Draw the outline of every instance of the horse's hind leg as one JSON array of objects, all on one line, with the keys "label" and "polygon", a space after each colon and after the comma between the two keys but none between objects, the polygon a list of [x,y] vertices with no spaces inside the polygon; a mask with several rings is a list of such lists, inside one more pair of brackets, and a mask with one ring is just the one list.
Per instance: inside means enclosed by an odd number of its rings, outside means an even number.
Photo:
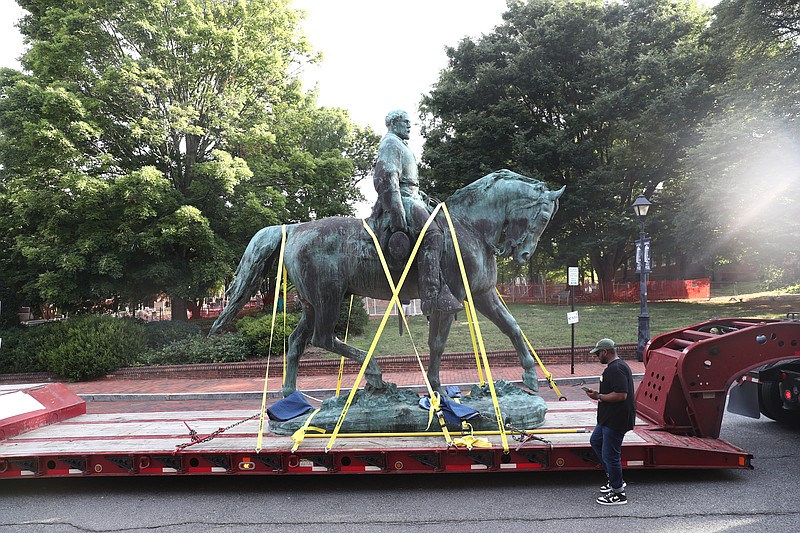
[{"label": "horse's hind leg", "polygon": [[288,348],[286,358],[286,367],[282,391],[284,398],[296,390],[296,383],[300,358],[304,352],[309,339],[313,331],[314,313],[312,306],[304,305],[300,321],[291,334],[289,338]]},{"label": "horse's hind leg", "polygon": [[[331,351],[354,360],[361,365],[366,358],[367,352],[356,348],[344,343],[334,336]],[[373,389],[377,390],[381,390],[385,388],[386,384],[382,379],[382,373],[374,356],[369,360],[365,374],[367,385]]]},{"label": "horse's hind leg", "polygon": [[[340,300],[330,299],[334,302],[325,302],[325,309],[318,310],[315,321],[315,328],[311,344],[355,361],[361,366],[366,358],[367,352],[346,344],[337,338],[334,331],[339,314],[339,306]],[[365,373],[367,384],[374,389],[384,389],[386,385],[382,379],[382,374],[375,358],[371,358]]]}]

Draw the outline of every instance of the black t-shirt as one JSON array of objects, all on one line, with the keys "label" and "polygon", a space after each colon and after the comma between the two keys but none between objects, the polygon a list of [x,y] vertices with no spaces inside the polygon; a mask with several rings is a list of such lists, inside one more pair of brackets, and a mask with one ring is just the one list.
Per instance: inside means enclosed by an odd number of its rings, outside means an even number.
[{"label": "black t-shirt", "polygon": [[600,394],[606,394],[614,392],[627,392],[627,399],[622,402],[598,402],[597,423],[604,426],[620,431],[628,431],[634,428],[635,420],[635,403],[632,373],[628,365],[619,358],[608,364],[602,375],[599,390]]}]

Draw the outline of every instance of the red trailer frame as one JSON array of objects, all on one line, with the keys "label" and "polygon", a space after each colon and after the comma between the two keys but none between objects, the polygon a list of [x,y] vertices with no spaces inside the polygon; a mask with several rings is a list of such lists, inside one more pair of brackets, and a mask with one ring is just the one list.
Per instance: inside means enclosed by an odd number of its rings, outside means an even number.
[{"label": "red trailer frame", "polygon": [[[592,400],[551,402],[544,426],[528,433],[538,437],[515,443],[505,452],[498,435],[486,435],[491,447],[477,448],[448,447],[441,435],[416,435],[388,437],[339,436],[333,449],[326,451],[327,439],[319,439],[309,432],[294,453],[295,442],[289,437],[266,434],[260,454],[254,451],[259,420],[243,420],[253,413],[240,411],[87,415],[84,402],[59,383],[13,391],[34,398],[45,408],[0,420],[0,478],[108,476],[194,475],[377,474],[577,470],[600,469],[588,441],[594,425],[596,406]],[[751,469],[751,454],[718,438],[727,392],[733,382],[748,371],[770,362],[799,357],[800,321],[759,320],[734,318],[708,321],[653,338],[645,350],[645,375],[636,392],[638,415],[636,428],[626,435],[622,450],[623,467],[635,469]],[[202,435],[228,428],[213,439],[180,448],[188,439],[187,425]]]}]

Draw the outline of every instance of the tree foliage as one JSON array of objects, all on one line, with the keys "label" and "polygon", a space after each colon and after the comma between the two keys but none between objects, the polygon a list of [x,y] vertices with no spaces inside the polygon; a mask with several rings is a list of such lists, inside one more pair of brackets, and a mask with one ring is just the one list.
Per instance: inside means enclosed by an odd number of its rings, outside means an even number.
[{"label": "tree foliage", "polygon": [[693,138],[694,126],[711,104],[708,78],[701,68],[706,51],[698,40],[710,16],[692,2],[639,0],[623,3],[609,3],[598,0],[534,0],[510,3],[502,25],[479,39],[465,39],[455,48],[448,49],[449,65],[429,95],[423,98],[426,173],[427,187],[442,197],[489,171],[505,166],[567,188],[552,234],[559,234],[552,251],[563,263],[574,264],[587,255],[602,281],[609,282],[629,252],[631,237],[637,232],[630,204],[640,192],[652,196],[659,187],[680,175],[680,162]]},{"label": "tree foliage", "polygon": [[286,222],[302,221],[346,214],[353,215],[352,202],[364,199],[356,183],[370,172],[380,137],[368,127],[362,128],[350,122],[347,112],[333,108],[317,108],[316,103],[316,94],[312,92],[299,100],[296,105],[281,110],[281,122],[274,125],[276,141],[268,151],[249,155],[248,159],[252,168],[258,176],[254,181],[255,187],[270,187],[279,191],[285,200]]},{"label": "tree foliage", "polygon": [[[2,238],[9,252],[3,260],[4,275],[28,301],[48,301],[67,309],[93,306],[110,298],[119,302],[140,302],[166,292],[173,300],[173,314],[180,319],[187,303],[205,296],[229,274],[249,237],[264,225],[351,212],[350,203],[359,197],[354,185],[365,163],[353,151],[377,143],[372,134],[351,124],[345,111],[317,108],[314,95],[303,95],[295,74],[300,63],[315,59],[299,29],[299,15],[286,0],[87,0],[19,0],[28,13],[19,26],[30,48],[21,61],[28,74],[7,70],[0,72],[0,183]],[[11,276],[5,268],[18,268],[19,274]]]},{"label": "tree foliage", "polygon": [[680,199],[682,209],[677,219],[676,230],[682,242],[711,268],[721,262],[746,259],[765,268],[785,269],[795,279],[800,273],[800,202],[800,111],[797,106],[800,99],[800,28],[797,24],[797,5],[779,0],[723,0],[715,10],[716,16],[707,37],[715,54],[713,61],[717,68],[724,68],[724,81],[719,88],[719,106],[702,125],[702,141],[691,152],[686,164],[687,178]]}]

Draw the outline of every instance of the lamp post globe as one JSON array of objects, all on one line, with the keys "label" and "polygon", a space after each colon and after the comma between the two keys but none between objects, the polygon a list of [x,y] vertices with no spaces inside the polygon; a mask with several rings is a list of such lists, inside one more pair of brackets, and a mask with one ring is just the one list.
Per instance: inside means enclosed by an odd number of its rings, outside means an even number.
[{"label": "lamp post globe", "polygon": [[641,305],[638,320],[638,337],[636,357],[638,361],[642,361],[645,347],[650,338],[650,319],[647,304],[647,281],[649,270],[650,261],[649,246],[646,242],[644,227],[647,214],[652,203],[641,193],[631,206],[634,210],[638,218],[639,224],[639,240],[636,247],[637,257],[637,263],[640,279],[640,301]]}]

